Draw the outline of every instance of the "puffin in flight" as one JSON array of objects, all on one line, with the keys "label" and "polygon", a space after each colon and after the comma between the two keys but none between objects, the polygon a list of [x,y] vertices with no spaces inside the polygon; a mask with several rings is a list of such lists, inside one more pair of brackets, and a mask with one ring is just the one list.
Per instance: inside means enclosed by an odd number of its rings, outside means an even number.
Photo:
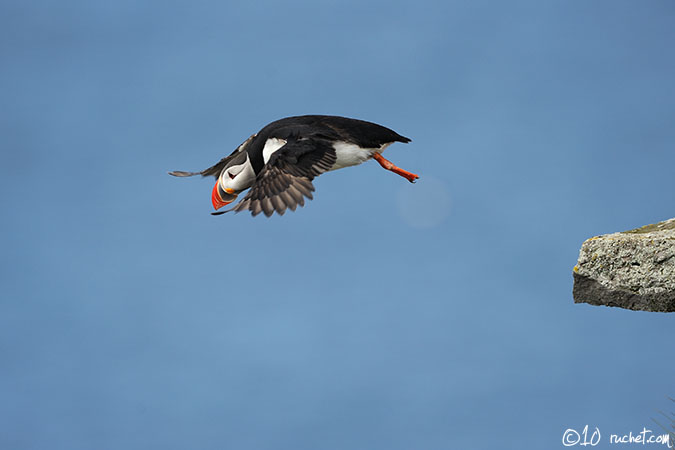
[{"label": "puffin in flight", "polygon": [[212,192],[212,203],[216,210],[234,201],[242,191],[251,188],[243,199],[231,209],[211,214],[217,215],[232,211],[239,212],[249,209],[254,217],[262,212],[269,217],[276,212],[281,215],[289,208],[294,211],[298,205],[304,206],[304,197],[312,200],[314,188],[311,180],[324,172],[360,164],[372,158],[376,160],[383,168],[399,175],[414,183],[418,176],[396,166],[381,155],[384,149],[394,142],[407,143],[411,140],[381,125],[365,121],[337,116],[307,115],[281,119],[269,124],[243,142],[230,154],[211,167],[199,172],[172,171],[168,174],[179,177],[187,177],[196,175],[215,176],[216,182]]}]

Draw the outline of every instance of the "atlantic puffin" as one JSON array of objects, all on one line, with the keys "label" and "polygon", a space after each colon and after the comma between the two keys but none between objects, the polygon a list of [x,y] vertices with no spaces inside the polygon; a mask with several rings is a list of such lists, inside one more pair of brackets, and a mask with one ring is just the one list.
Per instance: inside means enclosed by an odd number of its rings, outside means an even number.
[{"label": "atlantic puffin", "polygon": [[270,123],[247,139],[230,154],[211,167],[199,172],[172,171],[168,174],[179,177],[187,177],[197,175],[216,177],[216,182],[212,191],[212,203],[216,210],[233,202],[242,191],[251,188],[245,197],[231,209],[211,214],[216,215],[231,211],[240,212],[249,209],[254,217],[262,212],[269,218],[275,212],[281,215],[289,208],[294,211],[298,205],[304,206],[304,198],[312,199],[314,188],[312,181],[315,177],[325,172],[360,164],[372,158],[384,168],[401,176],[413,184],[419,176],[396,166],[380,154],[394,142],[407,143],[411,140],[381,125],[361,120],[336,116],[318,115],[305,115],[285,118]]}]

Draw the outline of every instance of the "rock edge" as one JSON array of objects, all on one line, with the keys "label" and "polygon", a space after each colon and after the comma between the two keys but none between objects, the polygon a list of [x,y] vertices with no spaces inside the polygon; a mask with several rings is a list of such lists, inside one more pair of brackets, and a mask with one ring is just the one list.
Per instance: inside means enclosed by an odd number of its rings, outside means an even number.
[{"label": "rock edge", "polygon": [[577,264],[574,268],[573,275],[574,280],[573,295],[575,303],[584,303],[617,307],[634,310],[662,312],[675,312],[675,218],[655,224],[646,226],[633,230],[594,237],[585,241],[582,246]]}]

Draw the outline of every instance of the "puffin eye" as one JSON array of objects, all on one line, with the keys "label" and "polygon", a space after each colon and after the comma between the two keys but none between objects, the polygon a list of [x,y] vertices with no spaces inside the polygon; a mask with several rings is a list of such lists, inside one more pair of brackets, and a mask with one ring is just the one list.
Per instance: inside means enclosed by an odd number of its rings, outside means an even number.
[{"label": "puffin eye", "polygon": [[231,178],[229,179],[233,179],[237,176],[235,175],[234,175],[230,172],[229,171],[227,172],[229,177]]}]

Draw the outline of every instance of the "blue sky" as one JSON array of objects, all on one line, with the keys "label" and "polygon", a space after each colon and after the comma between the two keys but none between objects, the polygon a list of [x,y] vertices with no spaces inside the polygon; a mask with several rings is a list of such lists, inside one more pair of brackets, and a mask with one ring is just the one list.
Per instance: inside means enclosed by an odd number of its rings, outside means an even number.
[{"label": "blue sky", "polygon": [[[640,432],[674,395],[673,316],[572,304],[572,271],[583,239],[672,218],[675,201],[675,83],[675,5],[671,1],[359,2],[8,2],[0,4],[2,177],[0,195],[3,203],[0,320],[0,447],[16,449],[417,449],[560,448],[565,428],[600,427],[606,449],[610,433]],[[310,113],[341,115],[379,122],[414,140],[388,148],[387,158],[422,177],[415,186],[371,163],[318,177],[315,200],[297,212],[270,219],[243,214],[210,217],[211,180],[171,178],[166,171],[205,169],[271,120]]]}]

